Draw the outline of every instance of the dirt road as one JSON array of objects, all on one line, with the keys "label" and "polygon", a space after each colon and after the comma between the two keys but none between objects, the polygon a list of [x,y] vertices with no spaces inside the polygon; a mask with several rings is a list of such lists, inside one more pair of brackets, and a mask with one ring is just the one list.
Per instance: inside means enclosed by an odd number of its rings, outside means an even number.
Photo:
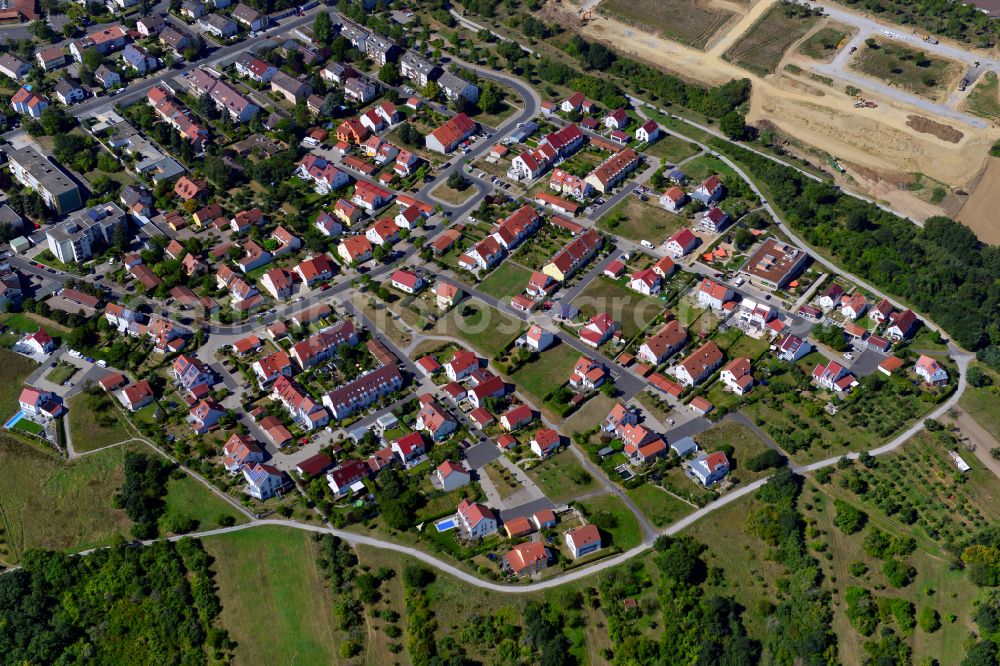
[{"label": "dirt road", "polygon": [[1000,447],[1000,442],[977,422],[964,410],[958,409],[959,417],[953,421],[962,432],[975,446],[975,454],[978,459],[1000,479],[1000,462],[990,455],[990,449]]}]

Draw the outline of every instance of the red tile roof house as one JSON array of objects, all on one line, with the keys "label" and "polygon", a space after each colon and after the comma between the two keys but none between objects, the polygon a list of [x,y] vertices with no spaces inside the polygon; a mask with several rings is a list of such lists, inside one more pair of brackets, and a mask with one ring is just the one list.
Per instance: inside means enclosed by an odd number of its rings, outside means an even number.
[{"label": "red tile roof house", "polygon": [[712,485],[722,479],[729,472],[729,461],[723,452],[718,451],[707,455],[703,453],[699,454],[695,459],[685,464],[688,468],[699,480],[706,487]]},{"label": "red tile roof house", "polygon": [[357,345],[358,337],[353,324],[350,320],[343,320],[292,346],[290,354],[302,370],[313,366],[332,358],[339,348],[344,345]]},{"label": "red tile roof house", "polygon": [[844,367],[835,361],[829,361],[827,365],[819,364],[813,369],[812,378],[820,387],[839,393],[849,392],[858,383],[852,374]]},{"label": "red tile roof house", "polygon": [[509,434],[501,434],[496,440],[497,447],[502,451],[512,450],[518,446],[518,442],[516,438]]},{"label": "red tile roof house", "polygon": [[416,364],[421,371],[427,376],[431,376],[440,371],[442,367],[435,357],[429,355],[421,358],[416,361]]},{"label": "red tile roof house", "polygon": [[447,377],[452,381],[461,381],[470,375],[480,364],[479,358],[473,352],[466,350],[459,350],[454,355],[444,366]]},{"label": "red tile roof house", "polygon": [[723,362],[724,356],[715,343],[710,341],[701,346],[676,366],[675,375],[679,381],[688,386],[694,386],[708,378]]},{"label": "red tile roof house", "polygon": [[292,436],[290,432],[276,417],[268,415],[259,421],[260,426],[272,443],[280,447],[292,440]]},{"label": "red tile roof house", "polygon": [[577,361],[569,377],[568,382],[572,388],[586,390],[594,390],[603,384],[607,377],[607,371],[599,361],[581,355]]},{"label": "red tile roof house", "polygon": [[64,409],[60,403],[56,401],[60,399],[56,394],[38,389],[27,385],[21,392],[19,398],[19,405],[21,410],[27,415],[38,418],[53,418],[63,413]]},{"label": "red tile roof house", "polygon": [[391,447],[393,451],[399,458],[403,465],[408,468],[420,462],[422,462],[426,448],[422,435],[418,432],[412,432],[398,439],[392,443]]},{"label": "red tile roof house", "polygon": [[274,268],[267,271],[262,277],[260,281],[261,287],[277,300],[285,300],[291,297],[295,289],[295,282],[293,273],[283,268]]},{"label": "red tile roof house", "polygon": [[104,391],[112,391],[117,389],[126,384],[128,380],[123,374],[111,372],[101,378],[98,383]]},{"label": "red tile roof house", "polygon": [[629,444],[625,446],[624,451],[629,457],[633,464],[641,466],[666,455],[668,449],[662,438],[658,437],[654,437],[653,439],[640,445],[635,445]]},{"label": "red tile roof house", "polygon": [[566,544],[570,551],[574,560],[601,549],[601,537],[598,528],[594,525],[590,524],[566,532],[565,537]]},{"label": "red tile roof house", "polygon": [[127,387],[120,392],[120,401],[130,412],[134,412],[153,402],[154,398],[152,389],[148,381],[144,379],[134,384]]},{"label": "red tile roof house", "polygon": [[331,489],[335,497],[341,497],[350,493],[353,485],[362,480],[368,478],[370,471],[369,466],[364,462],[357,460],[351,460],[342,464],[328,473],[326,477],[328,485]]},{"label": "red tile roof house", "polygon": [[464,113],[460,113],[447,121],[425,137],[426,149],[445,154],[452,152],[457,146],[475,131],[477,124]]},{"label": "red tile roof house", "polygon": [[432,401],[427,403],[421,408],[414,426],[418,430],[426,430],[434,441],[440,441],[447,438],[450,434],[456,430],[457,424],[450,414]]},{"label": "red tile roof house", "polygon": [[223,465],[229,472],[234,473],[238,471],[245,465],[263,462],[264,458],[264,452],[252,438],[235,432],[226,442],[223,449],[224,453]]},{"label": "red tile roof house", "polygon": [[751,373],[751,363],[749,358],[737,358],[725,366],[720,375],[720,378],[727,389],[740,396],[746,395],[751,389],[754,383],[754,380]]},{"label": "red tile roof house", "polygon": [[561,438],[558,432],[552,429],[546,428],[537,430],[530,442],[530,448],[534,454],[540,458],[546,457],[556,452],[560,446]]},{"label": "red tile roof house", "polygon": [[484,428],[495,421],[494,417],[490,412],[483,408],[476,408],[469,413],[469,417],[473,420],[480,429]]},{"label": "red tile roof house", "polygon": [[529,541],[517,545],[503,556],[504,568],[517,577],[534,575],[547,568],[551,557],[550,551],[542,543]]},{"label": "red tile roof house", "polygon": [[471,405],[475,408],[479,408],[483,407],[486,399],[493,397],[502,397],[506,392],[506,385],[503,379],[498,376],[493,376],[487,380],[479,383],[468,392],[468,399]]},{"label": "red tile roof house", "polygon": [[309,478],[317,477],[325,472],[333,466],[333,460],[327,455],[321,452],[307,458],[297,464],[296,470],[302,477]]},{"label": "red tile roof house", "polygon": [[589,346],[596,348],[608,341],[619,329],[618,323],[612,319],[610,315],[605,312],[595,314],[580,330],[579,335],[580,340]]},{"label": "red tile roof house", "polygon": [[466,500],[462,500],[457,509],[457,514],[463,534],[470,538],[481,538],[496,532],[499,527],[494,512],[484,505]]},{"label": "red tile roof house", "polygon": [[437,480],[441,487],[446,493],[464,486],[471,482],[471,476],[468,470],[460,463],[455,463],[451,461],[445,461],[436,469],[435,474]]},{"label": "red tile roof house", "polygon": [[915,365],[915,372],[926,383],[932,385],[940,385],[947,384],[949,379],[947,371],[940,364],[937,360],[925,355],[921,355]]},{"label": "red tile roof house", "polygon": [[210,400],[203,400],[190,410],[187,420],[195,434],[203,434],[215,428],[220,420],[226,415],[226,411],[222,406],[215,402]]},{"label": "red tile roof house", "polygon": [[689,228],[685,227],[674,234],[665,242],[664,248],[669,255],[676,259],[680,258],[694,250],[697,246],[699,242],[698,238]]},{"label": "red tile roof house", "polygon": [[671,320],[662,327],[642,344],[636,354],[639,358],[653,365],[658,365],[683,348],[689,338],[686,329],[676,320]]},{"label": "red tile roof house", "polygon": [[393,287],[408,294],[415,294],[422,290],[426,285],[422,277],[410,271],[398,269],[392,273],[390,280]]},{"label": "red tile roof house", "polygon": [[308,395],[302,386],[287,377],[282,376],[277,379],[272,386],[270,395],[271,399],[280,402],[295,422],[306,431],[310,431],[325,426],[330,420],[329,414],[323,405]]},{"label": "red tile roof house", "polygon": [[554,527],[558,521],[554,512],[549,509],[545,509],[536,512],[531,519],[538,530]]},{"label": "red tile roof house", "polygon": [[295,267],[294,271],[307,286],[311,286],[317,282],[330,279],[334,275],[335,267],[332,261],[326,255],[322,254],[304,260]]},{"label": "red tile roof house", "polygon": [[262,389],[266,388],[280,376],[291,377],[294,373],[294,369],[290,358],[285,351],[278,351],[254,362],[251,367],[258,379],[258,383]]},{"label": "red tile roof house", "polygon": [[534,416],[530,407],[522,404],[511,409],[500,417],[500,423],[504,430],[511,432],[516,430],[528,424],[533,420]]},{"label": "red tile roof house", "polygon": [[523,537],[532,533],[535,529],[534,524],[526,517],[521,516],[505,521],[503,527],[507,537],[511,539]]},{"label": "red tile roof house", "polygon": [[403,382],[403,378],[395,364],[381,366],[376,369],[361,375],[356,379],[339,387],[323,396],[323,403],[333,414],[336,419],[345,418],[358,409],[366,407],[381,398],[401,388]]}]

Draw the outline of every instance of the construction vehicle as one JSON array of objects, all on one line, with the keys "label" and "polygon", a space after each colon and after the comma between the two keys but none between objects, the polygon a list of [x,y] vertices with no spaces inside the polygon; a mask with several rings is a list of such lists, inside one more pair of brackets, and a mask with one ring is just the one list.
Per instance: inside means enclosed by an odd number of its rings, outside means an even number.
[{"label": "construction vehicle", "polygon": [[836,50],[839,50],[844,47],[849,40],[851,36],[846,36],[836,45]]},{"label": "construction vehicle", "polygon": [[840,165],[836,161],[833,157],[828,157],[827,160],[830,165],[839,173],[845,173],[844,168]]},{"label": "construction vehicle", "polygon": [[939,40],[924,32],[917,31],[913,34],[925,42],[931,44],[935,45],[939,44]]}]

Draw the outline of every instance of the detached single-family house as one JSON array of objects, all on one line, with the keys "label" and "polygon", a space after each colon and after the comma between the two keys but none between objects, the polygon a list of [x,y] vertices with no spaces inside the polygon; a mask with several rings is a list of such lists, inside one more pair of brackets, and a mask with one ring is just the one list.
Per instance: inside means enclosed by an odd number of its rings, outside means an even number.
[{"label": "detached single-family house", "polygon": [[484,505],[464,499],[457,508],[457,514],[464,532],[471,538],[481,538],[496,532],[498,527],[497,519],[492,511]]},{"label": "detached single-family house", "polygon": [[435,474],[441,486],[442,490],[449,492],[469,484],[471,480],[470,472],[461,464],[446,460],[436,469]]},{"label": "detached single-family house", "polygon": [[926,383],[932,385],[939,385],[946,384],[949,378],[948,374],[944,367],[936,360],[926,355],[921,355],[915,365],[915,373]]},{"label": "detached single-family house", "polygon": [[686,464],[691,473],[706,487],[710,486],[724,478],[729,470],[729,462],[725,454],[721,450],[707,455],[703,453],[699,455],[693,460]]},{"label": "detached single-family house", "polygon": [[541,458],[549,456],[558,450],[561,442],[561,438],[558,432],[549,428],[544,428],[537,431],[530,442],[530,450],[537,456]]},{"label": "detached single-family house", "polygon": [[597,551],[601,548],[601,536],[597,527],[593,524],[589,524],[584,526],[567,531],[565,535],[565,542],[571,553],[573,558],[576,559]]}]

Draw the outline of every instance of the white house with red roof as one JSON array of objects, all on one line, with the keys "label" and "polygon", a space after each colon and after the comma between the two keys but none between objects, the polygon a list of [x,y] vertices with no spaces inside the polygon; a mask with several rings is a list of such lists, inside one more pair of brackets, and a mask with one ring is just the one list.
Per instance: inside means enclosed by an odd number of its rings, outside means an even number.
[{"label": "white house with red roof", "polygon": [[555,339],[552,334],[536,324],[532,324],[524,336],[525,346],[534,351],[539,352],[543,351],[553,344]]},{"label": "white house with red roof", "polygon": [[498,523],[494,513],[486,506],[466,499],[461,502],[457,509],[457,515],[464,534],[471,538],[482,538],[497,531]]},{"label": "white house with red roof", "polygon": [[649,267],[633,273],[630,278],[629,283],[629,287],[635,291],[648,296],[657,294],[660,290],[661,284],[661,277],[653,268]]},{"label": "white house with red roof", "polygon": [[583,390],[594,390],[601,386],[607,378],[607,370],[598,360],[581,356],[576,363],[570,375],[568,382],[571,387]]},{"label": "white house with red roof", "polygon": [[422,211],[416,206],[411,205],[404,208],[395,216],[394,220],[398,227],[413,230],[423,218]]},{"label": "white house with red roof", "polygon": [[500,423],[504,430],[511,432],[516,430],[530,423],[534,417],[532,410],[527,405],[521,404],[511,409],[500,417]]},{"label": "white house with red roof", "polygon": [[476,123],[464,113],[459,113],[444,123],[425,137],[425,146],[429,150],[445,154],[452,152],[458,145],[472,134],[476,128]]},{"label": "white house with red roof", "polygon": [[730,218],[728,214],[717,206],[712,206],[699,217],[699,227],[705,231],[712,233],[719,233],[728,225]]},{"label": "white house with red roof", "polygon": [[226,415],[226,409],[214,401],[203,399],[190,410],[187,419],[187,421],[192,429],[196,434],[203,434],[216,427],[221,419]]},{"label": "white house with red roof", "polygon": [[585,96],[583,92],[579,91],[575,91],[561,103],[560,108],[565,113],[579,112],[580,111],[585,100]]},{"label": "white house with red roof", "polygon": [[854,377],[846,368],[836,361],[830,361],[826,364],[818,364],[814,369],[812,373],[812,378],[818,386],[839,393],[844,393],[849,391],[858,383]]},{"label": "white house with red roof", "polygon": [[892,313],[889,318],[890,323],[889,327],[885,329],[885,335],[892,340],[897,341],[908,339],[916,329],[917,325],[919,321],[915,314],[912,310],[908,309],[904,311]]},{"label": "white house with red roof", "polygon": [[618,323],[606,312],[597,313],[580,329],[579,336],[580,340],[589,346],[596,348],[608,341],[619,329]]},{"label": "white house with red roof", "polygon": [[435,283],[433,290],[436,298],[437,307],[442,310],[448,310],[455,304],[460,301],[463,295],[463,291],[458,287],[450,283],[439,280]]},{"label": "white house with red roof", "polygon": [[450,381],[461,381],[470,375],[473,371],[479,367],[479,359],[474,352],[466,350],[459,350],[454,354],[452,359],[445,364],[445,372]]},{"label": "white house with red roof", "polygon": [[551,276],[540,271],[534,271],[529,279],[525,289],[526,294],[535,298],[539,298],[549,295],[558,285],[555,279]]},{"label": "white house with red roof", "polygon": [[650,143],[656,140],[660,135],[660,128],[654,119],[648,119],[647,121],[638,127],[635,131],[635,139],[640,142]]},{"label": "white house with red roof", "polygon": [[914,370],[919,377],[926,383],[932,385],[939,385],[946,384],[949,379],[948,373],[945,369],[937,360],[925,355],[921,355],[916,362]]},{"label": "white house with red roof", "polygon": [[727,286],[717,282],[709,278],[705,278],[699,283],[698,292],[698,299],[699,305],[708,307],[714,310],[722,310],[724,303],[732,300],[733,296],[732,290]]},{"label": "white house with red roof", "polygon": [[422,277],[410,271],[398,269],[392,273],[390,280],[393,287],[408,294],[415,294],[422,290],[426,285]]},{"label": "white house with red roof", "polygon": [[442,489],[446,492],[452,491],[469,484],[471,480],[471,474],[462,464],[446,460],[435,471],[435,476]]},{"label": "white house with red roof", "polygon": [[136,383],[126,387],[119,392],[119,399],[123,406],[131,412],[135,412],[145,406],[152,403],[154,399],[153,391],[148,381],[144,379]]},{"label": "white house with red roof", "polygon": [[[335,497],[341,497],[353,492],[353,488],[369,476],[370,468],[365,462],[358,460],[349,460],[327,473],[326,480]],[[363,485],[359,486],[363,489]]]},{"label": "white house with red roof", "polygon": [[863,294],[856,291],[853,295],[842,297],[841,308],[841,312],[843,316],[853,321],[855,321],[863,315],[867,309],[867,300]]},{"label": "white house with red roof", "polygon": [[565,542],[571,553],[573,558],[577,559],[601,549],[602,543],[600,533],[597,527],[593,524],[589,524],[584,526],[567,531],[565,535]]},{"label": "white house with red roof", "polygon": [[307,431],[323,427],[329,422],[329,414],[322,403],[312,398],[301,385],[287,377],[281,376],[272,384],[271,396],[272,400],[279,401],[297,424]]},{"label": "white house with red roof", "polygon": [[668,254],[676,259],[683,257],[695,249],[699,242],[698,238],[689,228],[685,227],[675,233],[668,239],[664,245],[664,249]]},{"label": "white house with red roof", "polygon": [[870,320],[879,324],[885,322],[893,312],[894,309],[892,305],[888,300],[883,298],[880,302],[868,310],[868,316]]},{"label": "white house with red roof", "polygon": [[264,273],[260,281],[261,287],[274,298],[278,300],[282,300],[290,298],[295,289],[295,283],[293,273],[283,268],[273,268]]},{"label": "white house with red roof", "polygon": [[53,418],[63,413],[64,409],[60,403],[60,398],[56,394],[29,386],[26,386],[21,392],[19,398],[20,410],[26,415],[35,419],[40,418],[44,419]]},{"label": "white house with red roof", "polygon": [[638,423],[638,414],[619,401],[610,411],[608,415],[602,423],[601,428],[606,432],[614,432],[620,427],[628,425],[634,425]]},{"label": "white house with red roof", "polygon": [[373,255],[373,246],[366,236],[362,235],[346,237],[337,248],[338,253],[344,261],[350,264],[356,263],[362,263],[371,259]]},{"label": "white house with red roof", "polygon": [[562,439],[556,430],[549,428],[538,429],[530,441],[530,449],[538,457],[543,458],[555,453],[558,449]]},{"label": "white house with red roof", "polygon": [[683,348],[688,339],[688,333],[678,320],[674,319],[666,323],[653,335],[648,338],[640,347],[636,354],[641,360],[654,365],[658,365]]},{"label": "white house with red roof", "polygon": [[754,383],[754,380],[751,373],[751,364],[750,359],[742,357],[733,360],[723,368],[720,378],[727,389],[740,396],[746,395],[751,389]]},{"label": "white house with red roof", "polygon": [[390,202],[394,196],[391,191],[363,180],[359,180],[355,186],[355,191],[351,201],[370,213],[382,207]]},{"label": "white house with red roof", "polygon": [[283,351],[277,351],[254,362],[251,367],[258,379],[258,383],[262,389],[265,388],[275,381],[279,376],[291,377],[294,373],[292,362],[287,352]]},{"label": "white house with red roof", "polygon": [[285,484],[285,474],[273,466],[258,462],[252,465],[248,465],[243,468],[244,479],[247,485],[245,490],[248,495],[262,501],[273,497],[279,493]]},{"label": "white house with red roof", "polygon": [[503,396],[506,392],[507,388],[505,383],[501,377],[494,375],[483,381],[479,382],[468,392],[467,396],[471,405],[476,408],[480,408],[484,406],[485,402],[488,398]]},{"label": "white house with red roof", "polygon": [[691,195],[691,197],[707,205],[719,201],[723,196],[725,192],[724,186],[718,175],[711,175],[700,184]]},{"label": "white house with red roof", "polygon": [[391,446],[392,450],[399,458],[405,467],[410,467],[423,456],[426,451],[426,447],[422,435],[418,432],[412,432],[394,441]]},{"label": "white house with red roof", "polygon": [[426,431],[434,441],[440,441],[448,437],[457,428],[457,424],[448,412],[431,400],[422,406],[414,425],[417,430]]},{"label": "white house with red roof", "polygon": [[626,112],[623,108],[620,108],[607,114],[604,119],[604,127],[614,130],[623,130],[629,123],[629,118]]},{"label": "white house with red roof", "polygon": [[44,356],[51,353],[55,348],[55,343],[53,339],[44,329],[40,327],[37,332],[26,335],[19,341],[19,345],[23,346],[32,356]]},{"label": "white house with red roof", "polygon": [[714,342],[708,341],[690,354],[674,367],[674,374],[680,382],[688,386],[694,386],[708,378],[721,364],[724,359],[722,352]]},{"label": "white house with red roof", "polygon": [[709,454],[701,453],[694,460],[690,461],[685,464],[692,474],[706,487],[710,486],[724,478],[729,470],[729,462],[725,454],[720,451]]},{"label": "white house with red roof", "polygon": [[301,261],[294,269],[294,271],[306,286],[311,286],[315,283],[320,281],[327,280],[333,277],[335,270],[334,264],[324,253]]},{"label": "white house with red roof", "polygon": [[675,185],[669,188],[662,193],[659,198],[659,202],[662,207],[670,212],[677,213],[682,209],[687,202],[688,198],[685,192],[680,187]]},{"label": "white house with red roof", "polygon": [[237,472],[245,465],[263,462],[264,458],[264,452],[253,438],[247,435],[233,433],[224,445],[224,453],[223,464],[226,469],[233,473]]},{"label": "white house with red roof", "polygon": [[794,362],[802,358],[811,352],[813,348],[809,342],[795,335],[790,334],[781,338],[772,348],[773,351],[777,357],[787,362]]}]

